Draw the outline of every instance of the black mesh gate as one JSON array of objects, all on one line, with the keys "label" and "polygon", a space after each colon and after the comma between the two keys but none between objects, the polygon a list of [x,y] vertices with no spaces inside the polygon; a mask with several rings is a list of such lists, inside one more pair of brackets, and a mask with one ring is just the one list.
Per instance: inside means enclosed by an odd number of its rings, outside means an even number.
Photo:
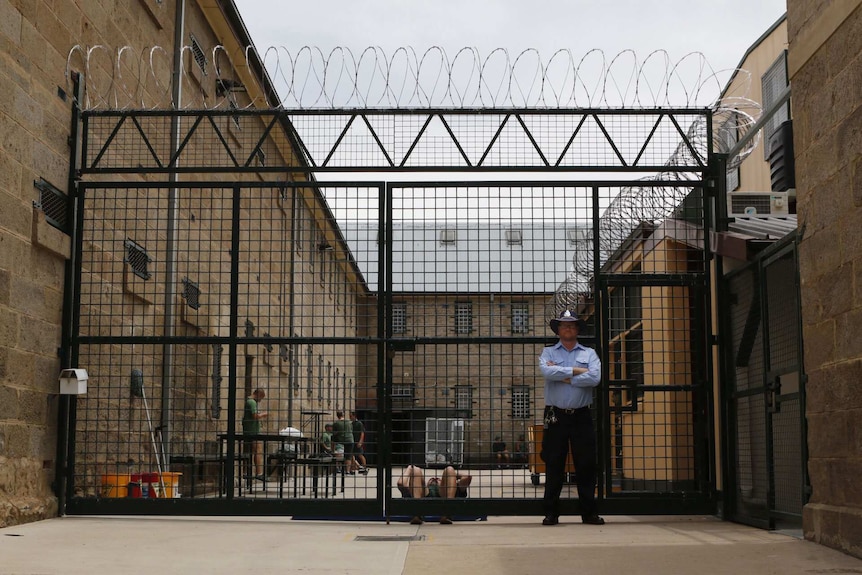
[{"label": "black mesh gate", "polygon": [[[576,309],[591,326],[583,341],[599,350],[605,374],[593,404],[600,437],[600,495],[603,513],[704,513],[714,509],[711,369],[708,352],[708,246],[704,245],[708,166],[673,116],[662,113],[695,159],[677,166],[659,165],[649,147],[658,122],[633,131],[651,135],[641,142],[615,142],[613,134],[625,133],[623,113],[604,134],[607,151],[565,164],[580,126],[559,142],[558,167],[608,170],[614,157],[619,171],[663,171],[653,179],[633,181],[531,179],[397,182],[316,180],[313,146],[292,130],[290,114],[182,113],[86,114],[82,179],[77,195],[74,314],[68,343],[72,362],[90,371],[89,393],[70,404],[71,445],[68,453],[67,510],[74,513],[163,513],[373,517],[441,512],[441,501],[402,499],[395,485],[407,465],[420,466],[426,475],[442,475],[448,467],[472,479],[467,500],[458,501],[458,515],[538,514],[545,468],[538,455],[544,388],[536,366],[542,347],[554,340],[546,322],[561,309]],[[157,135],[173,116],[187,132],[179,148],[170,153]],[[352,415],[362,426],[355,465],[340,428]],[[350,137],[331,138],[325,164],[340,157],[339,171],[359,171],[340,148]],[[650,218],[622,218],[637,197],[653,202]],[[544,136],[533,138],[532,158],[544,157]],[[564,512],[577,512],[576,489],[571,485]],[[494,169],[519,169],[520,151]],[[570,112],[581,123],[598,120],[594,112]],[[520,121],[542,135],[541,121]],[[531,171],[554,170],[542,160]],[[670,207],[655,207],[670,193]],[[425,169],[445,171],[430,160]]]},{"label": "black mesh gate", "polygon": [[805,464],[806,460],[804,409],[804,372],[802,363],[801,330],[796,238],[792,236],[772,247],[758,260],[728,276],[727,287],[731,302],[729,325],[732,335],[732,346],[727,358],[732,385],[729,396],[730,429],[734,430],[732,441],[733,473],[729,479],[733,488],[729,511],[732,519],[768,528],[797,528],[801,527],[802,509],[810,494]]}]

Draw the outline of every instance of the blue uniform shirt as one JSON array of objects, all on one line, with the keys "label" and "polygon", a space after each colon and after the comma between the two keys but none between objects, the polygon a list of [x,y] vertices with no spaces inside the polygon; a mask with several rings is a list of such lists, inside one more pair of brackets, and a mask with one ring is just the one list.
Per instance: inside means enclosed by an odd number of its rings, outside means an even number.
[{"label": "blue uniform shirt", "polygon": [[[545,398],[545,404],[567,409],[573,409],[588,406],[592,403],[592,389],[599,384],[601,376],[601,362],[594,350],[578,343],[570,352],[558,341],[555,345],[545,348],[539,359],[539,368],[545,380],[544,394]],[[576,376],[572,376],[572,367],[579,367],[588,368],[587,372]],[[553,365],[548,365],[550,361]]]}]

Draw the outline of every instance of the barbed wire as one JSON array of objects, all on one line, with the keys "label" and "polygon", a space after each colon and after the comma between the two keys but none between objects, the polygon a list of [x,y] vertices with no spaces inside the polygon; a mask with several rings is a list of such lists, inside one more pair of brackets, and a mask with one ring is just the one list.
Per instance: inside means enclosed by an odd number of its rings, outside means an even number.
[{"label": "barbed wire", "polygon": [[[596,48],[579,57],[566,48],[557,50],[546,59],[536,48],[514,54],[500,47],[483,56],[476,47],[464,47],[451,54],[438,45],[421,52],[411,47],[400,47],[389,54],[379,47],[367,47],[357,54],[345,46],[326,51],[307,45],[293,52],[284,47],[269,47],[261,52],[250,46],[232,53],[220,44],[205,55],[188,46],[182,46],[180,78],[187,79],[193,74],[189,67],[201,66],[209,82],[236,81],[230,69],[265,66],[279,101],[252,99],[243,107],[297,109],[338,108],[619,108],[710,107],[717,101],[727,79],[738,70],[714,71],[702,53],[693,51],[674,61],[665,50],[654,50],[641,60],[632,49],[610,56]],[[81,106],[85,109],[205,109],[227,107],[233,100],[229,91],[214,95],[212,90],[186,91],[181,102],[172,102],[172,55],[161,45],[143,48],[76,45],[68,53],[66,73],[69,82],[73,70],[84,72],[86,88]]]},{"label": "barbed wire", "polygon": [[[83,72],[85,87],[80,105],[84,110],[169,109],[280,109],[285,110],[330,109],[525,108],[548,109],[577,108],[696,108],[712,110],[712,151],[727,152],[755,124],[762,111],[760,104],[749,98],[750,73],[737,69],[715,72],[701,52],[692,52],[675,61],[665,50],[652,51],[642,61],[632,49],[610,56],[595,48],[578,58],[568,48],[555,51],[546,61],[536,48],[514,54],[500,47],[483,56],[476,47],[461,48],[452,55],[437,45],[422,52],[404,46],[389,54],[379,47],[368,47],[356,54],[345,46],[326,51],[308,45],[293,52],[283,47],[271,47],[259,52],[252,45],[232,54],[223,46],[215,46],[199,65],[194,48],[183,45],[179,79],[201,89],[184,91],[182,102],[172,101],[172,55],[159,45],[136,50],[129,45],[114,49],[101,45],[90,47],[74,46],[67,57],[66,77],[70,88],[73,70]],[[598,232],[602,265],[640,225],[657,226],[672,216],[692,189],[681,185],[666,186],[624,186],[600,218]],[[553,313],[573,305],[590,290],[589,283],[594,267],[591,235],[584,235],[582,249],[576,250],[571,274],[559,287],[552,301]],[[261,65],[266,69],[275,92],[266,99],[251,97],[241,105],[230,88],[221,91],[201,88],[202,76],[210,86],[236,86],[237,78],[226,71],[240,67],[255,69]],[[666,162],[667,167],[696,165],[695,159],[707,158],[710,145],[702,114],[688,127],[685,141],[681,141]],[[757,146],[761,137],[757,133],[739,154],[729,160],[728,169],[735,169]],[[695,175],[671,170],[645,179],[655,181],[691,178]],[[723,93],[731,77],[740,79],[738,93]]]}]

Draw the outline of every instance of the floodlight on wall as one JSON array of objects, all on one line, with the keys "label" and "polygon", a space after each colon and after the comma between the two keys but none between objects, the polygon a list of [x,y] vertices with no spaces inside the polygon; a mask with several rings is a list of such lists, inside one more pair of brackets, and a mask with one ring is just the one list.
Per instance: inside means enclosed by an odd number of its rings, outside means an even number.
[{"label": "floodlight on wall", "polygon": [[87,390],[88,373],[86,369],[75,368],[73,369],[64,369],[60,372],[59,379],[59,393],[65,395],[79,395],[86,394]]}]

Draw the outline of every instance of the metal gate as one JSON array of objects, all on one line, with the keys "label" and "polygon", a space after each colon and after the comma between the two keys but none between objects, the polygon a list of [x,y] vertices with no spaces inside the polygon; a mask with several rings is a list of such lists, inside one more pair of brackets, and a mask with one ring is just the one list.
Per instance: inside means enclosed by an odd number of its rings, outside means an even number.
[{"label": "metal gate", "polygon": [[804,403],[804,372],[802,360],[801,327],[797,253],[797,238],[793,235],[766,250],[757,260],[727,276],[727,289],[730,296],[729,326],[733,345],[728,355],[729,391],[729,429],[733,430],[731,460],[734,464],[729,479],[733,487],[728,508],[732,519],[766,528],[801,528],[803,506],[810,495],[810,485],[807,478]]},{"label": "metal gate", "polygon": [[[523,175],[509,180],[406,182],[313,180],[310,174],[396,170],[386,152],[347,163],[338,147],[350,142],[343,132],[318,149],[293,129],[298,113],[138,112],[84,113],[80,183],[77,190],[74,273],[67,347],[71,364],[89,369],[89,393],[69,403],[65,498],[69,513],[222,514],[367,517],[446,513],[468,516],[539,513],[544,468],[538,456],[543,386],[535,365],[543,346],[554,341],[546,322],[562,308],[575,309],[591,327],[581,340],[599,350],[605,377],[593,403],[600,440],[600,497],[603,513],[703,513],[715,510],[709,337],[709,250],[704,240],[709,211],[709,164],[679,124],[709,117],[709,111],[657,111],[648,125],[636,112],[571,110],[565,124],[573,128],[553,165],[542,151],[541,121],[518,119],[534,149],[530,160],[521,151],[488,167],[469,164],[460,170],[661,172],[649,180],[552,180]],[[470,479],[469,498],[456,501],[402,499],[396,485],[406,465],[420,466],[426,475],[441,475],[449,468]],[[359,467],[339,455],[340,412],[363,423],[364,452]],[[608,150],[566,162],[587,120],[596,123]],[[651,150],[661,121],[676,127],[672,148],[690,150],[691,161],[668,166],[664,152]],[[633,224],[619,216],[636,196],[653,201],[670,192],[670,205]],[[624,134],[627,117],[643,140],[615,144],[613,134]],[[450,175],[454,168],[438,160],[409,167]],[[173,121],[182,135],[173,151],[161,136]],[[572,485],[563,512],[578,512]],[[708,120],[697,137],[710,140]],[[465,160],[475,152],[457,145]],[[404,158],[419,149],[418,137]]]}]

